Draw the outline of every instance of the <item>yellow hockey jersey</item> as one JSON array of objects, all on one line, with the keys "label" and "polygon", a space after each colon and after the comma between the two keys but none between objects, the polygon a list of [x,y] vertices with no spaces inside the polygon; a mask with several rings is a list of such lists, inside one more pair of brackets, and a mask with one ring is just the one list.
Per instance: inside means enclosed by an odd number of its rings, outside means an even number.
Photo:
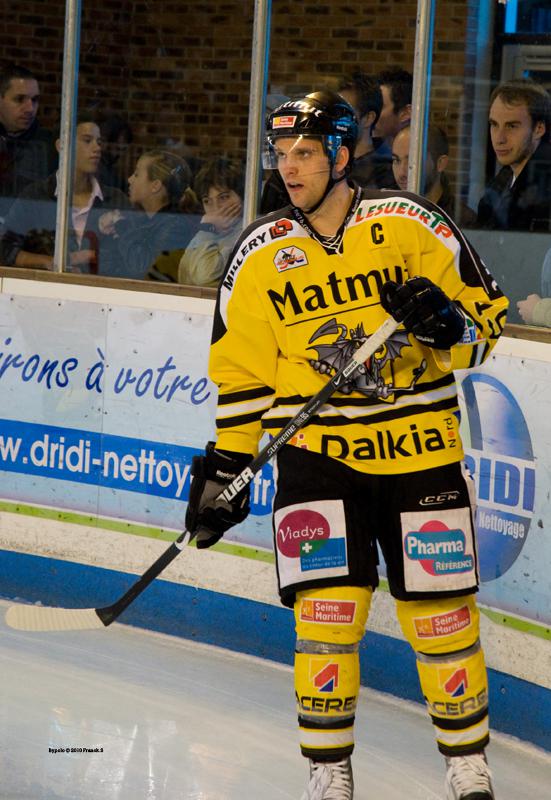
[{"label": "yellow hockey jersey", "polygon": [[380,303],[380,289],[388,279],[401,283],[415,275],[429,278],[457,303],[467,319],[463,340],[448,351],[435,350],[421,344],[401,327],[330,399],[289,444],[329,456],[363,472],[393,474],[421,470],[461,460],[463,453],[458,430],[458,403],[453,369],[476,366],[486,358],[503,329],[508,302],[475,252],[451,220],[436,206],[413,193],[356,190],[349,212],[335,237],[320,237],[298,209],[290,207],[257,220],[240,237],[229,260],[217,297],[210,360],[210,376],[219,388],[217,419],[217,448],[255,455],[263,431],[278,432],[351,356],[358,345],[377,329],[387,316]]}]

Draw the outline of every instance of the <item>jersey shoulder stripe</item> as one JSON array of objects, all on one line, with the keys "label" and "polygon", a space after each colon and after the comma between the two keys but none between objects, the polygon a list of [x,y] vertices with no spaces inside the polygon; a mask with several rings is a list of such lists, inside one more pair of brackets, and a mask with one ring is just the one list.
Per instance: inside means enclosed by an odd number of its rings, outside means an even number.
[{"label": "jersey shoulder stripe", "polygon": [[227,308],[237,281],[242,271],[247,265],[248,261],[268,246],[284,238],[303,238],[308,237],[308,232],[294,219],[290,206],[260,218],[247,227],[236,243],[229,259],[219,287],[217,308],[213,333],[213,341],[217,341],[224,332],[227,324]]},{"label": "jersey shoulder stripe", "polygon": [[362,200],[355,216],[351,221],[350,226],[388,217],[396,217],[417,221],[452,251],[458,273],[463,281],[468,285],[481,285],[491,300],[504,296],[481,258],[460,229],[449,215],[433,202],[412,192],[388,190],[364,190]]},{"label": "jersey shoulder stripe", "polygon": [[456,232],[450,219],[440,208],[431,202],[413,193],[388,190],[384,195],[381,191],[379,197],[364,196],[361,201],[356,213],[350,223],[349,228],[366,222],[371,223],[377,219],[388,218],[399,218],[404,221],[412,221],[421,224],[429,232],[455,253],[459,248],[458,243],[454,237]]}]

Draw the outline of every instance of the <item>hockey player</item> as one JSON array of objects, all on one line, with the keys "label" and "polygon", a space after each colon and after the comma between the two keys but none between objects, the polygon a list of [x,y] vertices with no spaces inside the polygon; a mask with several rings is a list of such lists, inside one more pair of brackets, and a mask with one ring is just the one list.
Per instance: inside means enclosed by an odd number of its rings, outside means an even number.
[{"label": "hockey player", "polygon": [[241,492],[231,504],[215,498],[255,455],[262,432],[279,431],[389,314],[404,324],[276,457],[277,489],[274,502],[274,542],[281,601],[295,610],[296,630],[295,683],[302,754],[310,760],[310,779],[305,800],[349,800],[354,796],[350,756],[354,746],[354,718],[360,683],[358,646],[365,629],[372,593],[377,585],[377,541],[385,557],[389,585],[403,632],[416,653],[419,678],[439,747],[447,762],[448,800],[487,800],[494,797],[484,751],[488,741],[487,681],[474,594],[478,584],[472,481],[463,468],[454,369],[479,365],[492,349],[504,326],[507,302],[482,263],[450,219],[433,204],[411,193],[361,190],[348,181],[358,128],[352,108],[338,95],[322,91],[282,105],[268,116],[266,166],[278,168],[293,205],[255,221],[242,235],[231,256],[219,290],[212,339],[210,374],[219,387],[216,442],[194,460],[186,527],[195,534],[198,548],[208,547],[248,515],[248,493]]}]

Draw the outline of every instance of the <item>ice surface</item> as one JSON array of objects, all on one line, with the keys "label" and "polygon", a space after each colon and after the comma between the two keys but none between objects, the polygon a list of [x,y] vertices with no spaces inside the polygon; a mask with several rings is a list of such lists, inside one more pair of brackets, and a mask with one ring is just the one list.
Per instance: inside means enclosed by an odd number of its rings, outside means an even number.
[{"label": "ice surface", "polygon": [[[0,799],[9,800],[299,800],[307,782],[307,762],[299,755],[291,669],[208,646],[115,624],[103,630],[50,633],[25,633],[6,628],[3,618],[9,603],[0,603],[0,716]],[[354,759],[356,800],[435,800],[443,798],[444,765],[434,746],[432,728],[422,708],[363,689],[356,724],[357,744]],[[488,750],[499,800],[548,800],[551,796],[551,755],[497,734]]]}]

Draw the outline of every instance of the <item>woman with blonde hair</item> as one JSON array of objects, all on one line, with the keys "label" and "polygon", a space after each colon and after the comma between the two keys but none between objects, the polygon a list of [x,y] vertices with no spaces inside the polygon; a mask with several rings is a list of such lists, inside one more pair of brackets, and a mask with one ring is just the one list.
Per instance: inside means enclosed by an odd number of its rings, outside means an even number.
[{"label": "woman with blonde hair", "polygon": [[186,162],[175,154],[160,150],[149,150],[138,159],[134,171],[128,180],[130,203],[138,212],[105,214],[102,220],[103,232],[110,234],[117,240],[120,259],[118,274],[122,277],[143,278],[168,281],[175,279],[160,272],[154,267],[157,257],[164,252],[184,249],[195,233],[188,214],[181,213],[181,205],[190,189],[191,172]]}]

